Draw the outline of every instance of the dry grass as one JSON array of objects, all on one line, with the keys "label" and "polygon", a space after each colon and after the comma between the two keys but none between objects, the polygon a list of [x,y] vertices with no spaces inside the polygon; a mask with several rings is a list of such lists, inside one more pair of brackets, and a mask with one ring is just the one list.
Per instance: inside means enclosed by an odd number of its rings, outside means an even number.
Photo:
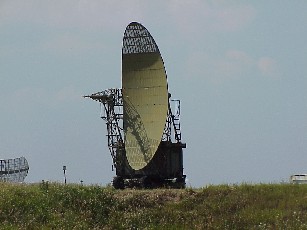
[{"label": "dry grass", "polygon": [[51,229],[307,229],[307,185],[291,185],[287,184],[279,185],[268,184],[250,185],[246,184],[240,185],[231,185],[209,186],[197,189],[189,188],[181,190],[171,189],[137,190],[130,189],[124,190],[115,190],[109,187],[70,185],[64,185],[55,183],[47,184],[12,184],[0,183],[0,229],[40,229],[44,228]]}]

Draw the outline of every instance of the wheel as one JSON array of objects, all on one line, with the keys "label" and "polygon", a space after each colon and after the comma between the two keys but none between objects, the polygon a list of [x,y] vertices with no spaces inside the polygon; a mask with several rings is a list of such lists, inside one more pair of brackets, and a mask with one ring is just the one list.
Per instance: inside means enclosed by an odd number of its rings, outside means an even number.
[{"label": "wheel", "polygon": [[140,178],[139,182],[140,180],[140,187],[143,188],[150,188],[151,184],[150,178],[146,176],[145,176],[141,178]]},{"label": "wheel", "polygon": [[180,189],[185,188],[185,177],[180,177],[182,178],[176,178],[175,187],[175,188],[179,188]]},{"label": "wheel", "polygon": [[123,189],[125,188],[124,179],[121,177],[114,177],[113,182],[113,184],[112,182],[114,188],[117,189]]}]

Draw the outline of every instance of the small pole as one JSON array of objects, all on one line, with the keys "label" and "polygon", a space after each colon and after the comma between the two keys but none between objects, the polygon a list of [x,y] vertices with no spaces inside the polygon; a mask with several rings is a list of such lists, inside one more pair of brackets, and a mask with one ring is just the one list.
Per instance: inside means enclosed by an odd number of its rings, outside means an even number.
[{"label": "small pole", "polygon": [[64,178],[64,182],[66,186],[66,166],[63,166]]}]

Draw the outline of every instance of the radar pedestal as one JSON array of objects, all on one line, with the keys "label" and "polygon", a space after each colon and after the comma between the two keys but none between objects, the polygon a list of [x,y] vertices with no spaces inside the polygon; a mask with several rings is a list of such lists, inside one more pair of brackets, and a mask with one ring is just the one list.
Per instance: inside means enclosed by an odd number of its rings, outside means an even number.
[{"label": "radar pedestal", "polygon": [[116,175],[113,180],[113,186],[117,189],[122,189],[127,187],[152,188],[164,187],[181,188],[185,188],[185,179],[186,177],[183,172],[183,149],[186,148],[186,144],[181,142],[180,121],[180,100],[170,100],[169,106],[174,102],[176,114],[171,113],[173,108],[169,107],[164,129],[160,143],[152,159],[141,169],[136,169],[132,168],[128,161],[125,146],[123,139],[123,112],[122,89],[108,89],[85,97],[90,98],[101,103],[104,109],[105,115],[101,117],[106,123],[107,129],[108,145],[113,161],[113,165],[115,169]]}]

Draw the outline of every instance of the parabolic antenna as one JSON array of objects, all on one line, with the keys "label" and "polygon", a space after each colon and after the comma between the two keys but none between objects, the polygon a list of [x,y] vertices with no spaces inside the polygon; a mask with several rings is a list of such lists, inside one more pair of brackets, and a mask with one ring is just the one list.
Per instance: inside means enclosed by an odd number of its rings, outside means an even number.
[{"label": "parabolic antenna", "polygon": [[126,28],[124,34],[122,52],[122,88],[109,89],[89,95],[83,96],[99,102],[104,111],[101,117],[105,122],[107,127],[107,133],[108,145],[113,161],[112,169],[116,169],[116,175],[113,179],[112,183],[115,189],[133,188],[137,187],[146,188],[170,187],[175,188],[184,188],[186,176],[183,171],[183,148],[186,148],[186,144],[181,142],[180,104],[180,100],[171,99],[168,89],[167,79],[163,61],[159,50],[153,38],[145,27],[136,22],[132,22]]},{"label": "parabolic antenna", "polygon": [[123,106],[124,110],[123,119],[124,133],[126,154],[129,165],[136,171],[145,167],[153,157],[159,146],[164,129],[168,111],[168,94],[166,73],[161,55],[157,46],[153,38],[145,27],[136,22],[132,22],[127,27],[124,33],[122,52],[122,84]]},{"label": "parabolic antenna", "polygon": [[28,173],[29,169],[29,166],[27,160],[23,157],[19,157],[21,158],[9,159],[1,159],[0,162],[0,182],[23,182]]}]

